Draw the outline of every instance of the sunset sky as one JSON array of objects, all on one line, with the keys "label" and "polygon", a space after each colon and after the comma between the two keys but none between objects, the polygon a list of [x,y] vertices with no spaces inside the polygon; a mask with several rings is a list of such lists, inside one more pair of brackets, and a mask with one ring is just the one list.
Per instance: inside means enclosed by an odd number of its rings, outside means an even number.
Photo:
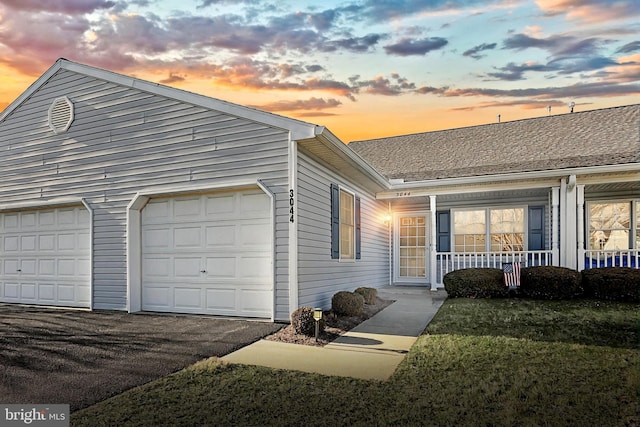
[{"label": "sunset sky", "polygon": [[347,0],[337,1],[269,0],[0,0],[0,111],[9,104],[60,57],[217,98],[274,112],[328,127],[345,142],[371,138],[495,122],[499,113],[503,121],[548,115],[569,113],[568,103],[575,102],[575,111],[640,103],[640,0]]}]

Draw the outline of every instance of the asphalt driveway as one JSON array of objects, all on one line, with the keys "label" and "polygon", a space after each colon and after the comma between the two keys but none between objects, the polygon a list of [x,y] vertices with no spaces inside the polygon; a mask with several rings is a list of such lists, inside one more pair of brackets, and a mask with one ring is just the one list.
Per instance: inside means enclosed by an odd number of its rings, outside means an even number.
[{"label": "asphalt driveway", "polygon": [[90,312],[0,305],[0,403],[69,403],[73,412],[134,387],[165,376],[204,358],[225,355],[279,329],[280,325],[264,322],[224,319],[202,316],[157,315],[153,314],[128,314],[123,312],[103,311]]}]

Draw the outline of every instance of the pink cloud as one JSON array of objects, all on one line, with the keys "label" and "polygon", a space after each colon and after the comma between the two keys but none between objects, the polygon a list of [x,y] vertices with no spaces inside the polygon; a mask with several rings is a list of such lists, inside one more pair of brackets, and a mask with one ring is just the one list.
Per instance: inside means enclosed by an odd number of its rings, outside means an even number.
[{"label": "pink cloud", "polygon": [[46,12],[62,13],[70,15],[83,14],[90,13],[102,9],[107,9],[115,6],[117,2],[105,0],[2,0],[2,4],[9,7],[15,11]]},{"label": "pink cloud", "polygon": [[536,0],[538,7],[546,14],[552,16],[566,14],[567,18],[593,23],[624,19],[634,16],[640,15],[640,3],[636,0],[565,0]]}]

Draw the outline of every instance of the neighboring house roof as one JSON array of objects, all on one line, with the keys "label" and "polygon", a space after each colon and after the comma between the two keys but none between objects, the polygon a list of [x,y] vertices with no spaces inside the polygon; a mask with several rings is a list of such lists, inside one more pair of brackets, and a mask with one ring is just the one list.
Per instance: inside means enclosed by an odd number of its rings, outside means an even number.
[{"label": "neighboring house roof", "polygon": [[477,126],[352,142],[348,146],[387,178],[413,181],[571,168],[632,163],[640,162],[640,104]]}]

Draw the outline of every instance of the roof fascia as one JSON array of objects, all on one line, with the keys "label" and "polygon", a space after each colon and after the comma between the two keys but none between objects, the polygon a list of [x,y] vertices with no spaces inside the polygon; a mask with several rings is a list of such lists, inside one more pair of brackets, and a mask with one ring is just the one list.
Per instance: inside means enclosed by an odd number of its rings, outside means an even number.
[{"label": "roof fascia", "polygon": [[390,189],[391,187],[389,181],[354,151],[345,144],[328,129],[323,126],[316,126],[315,135],[318,141],[333,148],[353,162],[368,175],[369,175],[374,182],[384,189]]},{"label": "roof fascia", "polygon": [[[440,187],[448,187],[482,185],[485,191],[495,189],[505,189],[511,186],[515,188],[523,188],[522,184],[507,184],[516,181],[524,182],[529,181],[524,187],[531,188],[537,188],[548,185],[554,179],[561,179],[571,175],[589,175],[636,172],[640,174],[640,162],[632,163],[613,165],[606,165],[536,171],[466,177],[448,178],[409,182],[391,185],[389,191],[377,193],[376,198],[385,199],[403,197],[403,192],[410,191],[412,196],[428,194],[435,194]],[[590,184],[595,179],[589,179]],[[631,176],[630,180],[636,179]],[[530,180],[538,180],[537,182]]]},{"label": "roof fascia", "polygon": [[446,185],[475,184],[480,183],[488,183],[500,181],[509,181],[518,180],[560,177],[570,175],[601,174],[605,173],[628,172],[640,171],[640,163],[629,163],[613,165],[606,165],[558,169],[538,171],[510,173],[489,175],[483,175],[468,177],[449,178],[407,182],[400,184],[391,185],[391,189],[397,189],[421,187],[436,187]]},{"label": "roof fascia", "polygon": [[0,117],[0,121],[14,109],[23,102],[59,70],[63,69],[103,80],[116,84],[203,107],[211,109],[257,122],[262,123],[291,132],[293,139],[313,137],[316,125],[251,108],[202,95],[124,75],[98,68],[78,63],[61,58],[57,60],[55,64],[22,94]]}]

